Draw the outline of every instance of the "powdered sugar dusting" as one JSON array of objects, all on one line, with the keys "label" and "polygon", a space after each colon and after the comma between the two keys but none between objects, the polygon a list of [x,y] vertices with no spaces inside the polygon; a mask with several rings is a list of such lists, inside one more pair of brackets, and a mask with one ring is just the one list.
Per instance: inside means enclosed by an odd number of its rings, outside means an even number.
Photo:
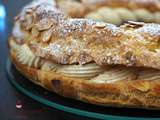
[{"label": "powdered sugar dusting", "polygon": [[49,52],[53,55],[56,56],[58,56],[64,53],[62,53],[63,50],[61,45],[59,44],[51,44],[46,48],[43,49]]},{"label": "powdered sugar dusting", "polygon": [[113,35],[117,35],[120,31],[120,29],[116,26],[112,24],[107,23],[107,24],[106,28],[110,30]]},{"label": "powdered sugar dusting", "polygon": [[97,35],[98,33],[101,34],[101,32],[108,31],[108,30],[111,31],[111,34],[116,35],[120,32],[120,29],[114,25],[102,22],[98,22],[90,19],[66,19],[68,20],[64,20],[60,26],[61,31],[63,34],[64,35],[70,33],[84,33],[86,34],[94,30],[96,30],[96,28],[98,28]]},{"label": "powdered sugar dusting", "polygon": [[55,8],[52,6],[47,4],[43,4],[45,5],[38,6],[35,13],[36,13],[37,17],[36,15],[37,18],[36,19],[37,22],[44,20],[48,20],[47,21],[50,19],[54,20],[56,22],[60,22],[58,21],[62,20],[63,16],[64,17],[62,13],[61,14],[61,10],[60,12],[57,8]]},{"label": "powdered sugar dusting", "polygon": [[136,30],[136,32],[148,33],[149,34],[153,36],[155,35],[159,36],[160,34],[160,24],[145,24],[144,26]]},{"label": "powdered sugar dusting", "polygon": [[61,31],[64,35],[72,32],[76,33],[74,32],[81,33],[86,32],[85,29],[86,31],[85,27],[88,27],[93,25],[94,23],[95,25],[95,22],[91,20],[83,19],[66,19],[68,20],[64,20],[60,26]]},{"label": "powdered sugar dusting", "polygon": [[[43,6],[43,7],[43,11],[44,9],[48,11],[49,10],[53,10],[55,8],[56,4],[54,0],[35,0],[29,4],[23,8],[23,9],[20,15],[20,20],[24,20],[25,18],[25,16],[26,12],[30,10],[31,9],[33,9],[37,7],[38,6]],[[41,11],[42,9],[40,10],[39,8],[39,11]],[[45,9],[44,7],[45,4]]]}]

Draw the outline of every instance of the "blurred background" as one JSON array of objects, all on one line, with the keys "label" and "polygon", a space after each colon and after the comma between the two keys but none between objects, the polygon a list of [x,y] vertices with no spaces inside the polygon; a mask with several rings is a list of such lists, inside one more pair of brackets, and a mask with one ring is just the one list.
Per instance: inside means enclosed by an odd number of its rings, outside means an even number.
[{"label": "blurred background", "polygon": [[[24,1],[20,0],[0,0],[0,36],[4,38],[2,39],[5,40],[4,36],[5,37],[7,37],[7,36],[11,31],[13,23],[14,16],[17,15],[17,14],[24,5],[30,1],[32,0],[22,0]],[[5,34],[4,32],[5,30]]]}]

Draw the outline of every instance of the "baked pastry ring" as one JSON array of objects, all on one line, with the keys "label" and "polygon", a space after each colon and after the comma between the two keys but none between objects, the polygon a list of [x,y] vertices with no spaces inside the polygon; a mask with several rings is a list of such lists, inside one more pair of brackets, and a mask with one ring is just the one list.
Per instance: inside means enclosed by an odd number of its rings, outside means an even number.
[{"label": "baked pastry ring", "polygon": [[104,22],[106,22],[118,25],[122,24],[123,22],[130,21],[134,21],[153,22],[160,23],[160,18],[158,14],[160,14],[160,2],[157,0],[81,0],[81,2],[76,1],[72,0],[66,0],[64,1],[59,1],[58,4],[60,8],[61,9],[66,12],[69,16],[77,18],[78,17],[83,18],[81,17],[97,20],[101,20]]},{"label": "baked pastry ring", "polygon": [[159,52],[160,28],[160,24],[153,24],[138,22],[129,22],[118,27],[112,24],[86,19],[76,19],[67,17],[65,14],[56,7],[56,3],[52,0],[37,0],[24,7],[20,14],[15,19],[15,23],[12,34],[9,40],[10,57],[13,63],[20,72],[33,82],[47,89],[63,96],[99,105],[110,106],[117,106],[143,108],[158,109],[160,108],[160,97],[159,99],[160,91],[160,64],[159,60],[160,56]]}]

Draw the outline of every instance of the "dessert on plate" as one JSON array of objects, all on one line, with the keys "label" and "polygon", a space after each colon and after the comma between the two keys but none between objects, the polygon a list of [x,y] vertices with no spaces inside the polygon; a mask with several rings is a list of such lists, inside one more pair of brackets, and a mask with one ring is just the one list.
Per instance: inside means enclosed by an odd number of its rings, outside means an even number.
[{"label": "dessert on plate", "polygon": [[[8,42],[9,43],[10,59],[17,69],[25,76],[34,83],[39,85],[62,96],[71,98],[98,105],[109,106],[131,107],[153,109],[160,109],[160,32],[160,24],[154,23],[135,22],[131,21],[119,26],[105,22],[82,18],[73,18],[61,9],[56,1],[52,0],[38,0],[32,2],[23,8],[19,15],[16,16],[13,31]],[[145,3],[134,3],[137,4],[137,8],[147,8]],[[151,11],[159,9],[158,7],[150,8]],[[130,8],[129,4],[127,4],[123,7]],[[90,9],[85,7],[84,11]]]}]

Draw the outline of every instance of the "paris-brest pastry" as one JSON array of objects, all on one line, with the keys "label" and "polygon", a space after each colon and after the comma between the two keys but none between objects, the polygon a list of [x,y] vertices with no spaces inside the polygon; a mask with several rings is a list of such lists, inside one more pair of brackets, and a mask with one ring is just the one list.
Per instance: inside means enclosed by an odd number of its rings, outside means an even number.
[{"label": "paris-brest pastry", "polygon": [[[26,77],[34,83],[39,85],[62,96],[71,98],[94,104],[106,106],[116,106],[141,108],[160,109],[160,24],[156,23],[132,22],[131,21],[118,26],[106,22],[111,13],[107,13],[107,11],[113,11],[116,13],[114,17],[119,16],[120,20],[116,19],[112,21],[120,23],[124,20],[143,20],[149,22],[151,19],[145,19],[145,17],[141,19],[143,12],[147,15],[152,16],[156,13],[159,14],[159,2],[155,1],[145,0],[145,2],[138,2],[138,0],[124,0],[129,2],[127,3],[123,2],[115,3],[110,3],[111,0],[102,0],[106,4],[98,2],[99,0],[90,0],[79,2],[73,3],[82,9],[73,8],[74,11],[65,11],[62,4],[64,1],[59,2],[52,0],[38,0],[32,2],[23,8],[21,12],[16,16],[12,34],[9,39],[9,43],[10,59],[17,69]],[[86,19],[91,13],[97,11],[95,17],[102,18],[102,21],[90,19]],[[153,21],[159,19],[159,17],[151,18]],[[129,13],[124,16],[123,17],[123,12]],[[73,14],[79,12],[77,17]],[[106,11],[107,14],[106,16],[102,11]],[[136,11],[142,11],[141,13]]]}]

